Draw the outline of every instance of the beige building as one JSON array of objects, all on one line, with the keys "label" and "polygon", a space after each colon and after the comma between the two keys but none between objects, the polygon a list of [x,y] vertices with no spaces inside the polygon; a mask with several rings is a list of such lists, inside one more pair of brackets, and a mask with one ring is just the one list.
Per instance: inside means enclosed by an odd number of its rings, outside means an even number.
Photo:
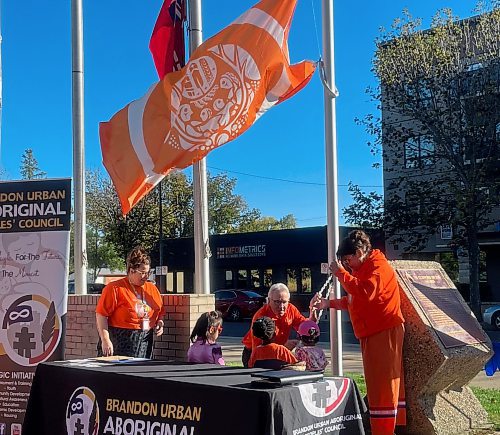
[{"label": "beige building", "polygon": [[[439,71],[435,76],[427,75],[424,67],[420,69],[417,48],[413,55],[415,62],[411,62],[402,55],[400,60],[396,57],[392,59],[393,74],[408,77],[408,82],[395,80],[396,84],[382,80],[382,135],[384,192],[386,213],[391,213],[394,224],[386,233],[386,248],[390,258],[434,259],[443,262],[467,298],[469,275],[468,251],[458,244],[465,225],[477,224],[477,238],[480,248],[480,279],[481,301],[486,302],[500,301],[500,61],[498,57],[500,43],[496,34],[494,42],[488,41],[496,50],[496,56],[484,52],[486,45],[480,41],[471,46],[468,40],[457,48],[456,57],[447,71]],[[484,36],[476,32],[476,24],[481,16],[460,22],[465,29],[464,34],[472,40]],[[420,239],[421,249],[409,254],[410,244]],[[382,49],[393,50],[396,44],[390,41]],[[411,38],[418,38],[433,33],[429,30]],[[413,50],[409,41],[406,50]]]}]

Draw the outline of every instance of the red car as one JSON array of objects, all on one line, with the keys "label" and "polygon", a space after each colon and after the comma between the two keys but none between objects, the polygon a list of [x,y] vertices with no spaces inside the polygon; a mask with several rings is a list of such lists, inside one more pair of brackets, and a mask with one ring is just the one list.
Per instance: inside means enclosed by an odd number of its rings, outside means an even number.
[{"label": "red car", "polygon": [[215,308],[222,313],[223,318],[233,321],[237,321],[245,317],[252,317],[259,308],[262,307],[265,302],[266,298],[255,292],[244,290],[219,290],[214,292],[215,298]]}]

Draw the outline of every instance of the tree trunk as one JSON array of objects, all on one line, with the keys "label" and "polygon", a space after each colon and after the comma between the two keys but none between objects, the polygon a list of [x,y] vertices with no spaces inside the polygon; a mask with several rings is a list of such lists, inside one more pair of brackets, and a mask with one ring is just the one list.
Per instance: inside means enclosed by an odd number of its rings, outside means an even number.
[{"label": "tree trunk", "polygon": [[479,270],[480,250],[477,235],[477,229],[474,221],[468,229],[468,233],[467,237],[468,241],[469,259],[469,277],[470,305],[473,312],[479,322],[482,322],[481,301],[479,283]]}]

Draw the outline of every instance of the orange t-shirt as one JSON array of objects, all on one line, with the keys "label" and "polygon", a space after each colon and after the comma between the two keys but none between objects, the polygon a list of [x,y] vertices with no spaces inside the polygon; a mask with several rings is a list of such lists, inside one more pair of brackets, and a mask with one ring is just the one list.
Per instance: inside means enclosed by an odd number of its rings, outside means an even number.
[{"label": "orange t-shirt", "polygon": [[330,308],[341,309],[348,309],[354,332],[357,338],[369,336],[404,323],[404,319],[400,307],[400,289],[396,274],[384,255],[380,250],[374,248],[358,270],[351,274],[342,268],[335,274],[348,295],[338,300],[330,300]]},{"label": "orange t-shirt", "polygon": [[150,327],[154,327],[159,319],[164,316],[165,312],[162,298],[158,289],[154,284],[148,281],[141,287],[133,287],[128,280],[128,276],[124,278],[105,285],[96,307],[96,313],[108,318],[108,325],[119,328],[134,329],[142,329],[140,313],[144,308],[142,300],[149,307],[148,312]]},{"label": "orange t-shirt", "polygon": [[[259,318],[264,317],[269,317],[275,321],[275,335],[272,342],[279,344],[284,345],[289,338],[290,332],[292,328],[297,330],[301,322],[306,319],[295,306],[289,303],[283,316],[279,317],[273,312],[271,307],[267,304],[260,308],[254,315],[252,319],[252,323]],[[253,336],[252,327],[250,329],[245,336],[242,341],[245,347],[249,349],[253,349],[262,343],[263,341]]]},{"label": "orange t-shirt", "polygon": [[271,344],[257,346],[253,350],[250,358],[248,364],[249,368],[253,368],[256,361],[263,360],[277,360],[282,361],[287,364],[293,364],[298,362],[296,358],[289,349],[282,345],[274,343],[269,343]]}]

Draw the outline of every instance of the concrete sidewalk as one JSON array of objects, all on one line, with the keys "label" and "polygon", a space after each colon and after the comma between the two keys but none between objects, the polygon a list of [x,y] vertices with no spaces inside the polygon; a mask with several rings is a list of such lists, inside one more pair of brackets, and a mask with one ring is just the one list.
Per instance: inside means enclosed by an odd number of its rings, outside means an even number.
[{"label": "concrete sidewalk", "polygon": [[[359,344],[344,344],[343,349],[343,365],[344,373],[363,373],[363,368]],[[219,336],[218,341],[222,346],[223,358],[228,362],[241,364],[241,357],[243,346],[241,342],[241,337],[227,337]],[[484,369],[470,381],[470,386],[492,389],[500,389],[500,371],[491,377],[485,375]],[[321,342],[317,344],[323,348],[327,357],[331,358],[330,348],[328,343]]]}]

